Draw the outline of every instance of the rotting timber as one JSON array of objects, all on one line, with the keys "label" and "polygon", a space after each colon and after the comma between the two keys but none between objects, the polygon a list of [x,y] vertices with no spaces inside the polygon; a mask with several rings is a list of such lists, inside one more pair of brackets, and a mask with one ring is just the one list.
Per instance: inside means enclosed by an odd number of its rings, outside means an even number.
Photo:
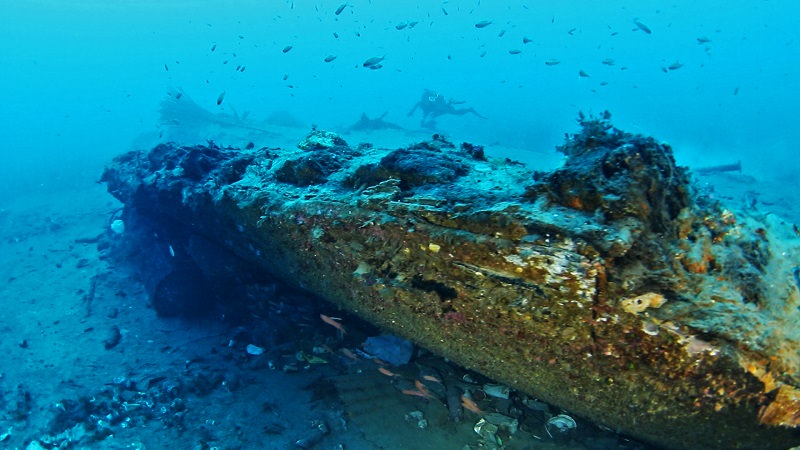
[{"label": "rotting timber", "polygon": [[314,131],[295,149],[266,148],[246,150],[206,145],[183,147],[167,144],[118,156],[103,174],[110,192],[136,214],[181,225],[230,250],[239,257],[453,361],[569,411],[660,446],[674,448],[786,448],[799,444],[800,364],[795,324],[798,320],[797,249],[781,239],[780,224],[737,215],[693,189],[686,169],[675,165],[670,146],[613,128],[605,118],[581,118],[581,130],[558,148],[567,156],[562,168],[543,174],[512,161],[487,159],[481,147],[466,144],[456,147],[440,136],[402,149],[380,149],[364,143],[355,149],[333,133]]}]

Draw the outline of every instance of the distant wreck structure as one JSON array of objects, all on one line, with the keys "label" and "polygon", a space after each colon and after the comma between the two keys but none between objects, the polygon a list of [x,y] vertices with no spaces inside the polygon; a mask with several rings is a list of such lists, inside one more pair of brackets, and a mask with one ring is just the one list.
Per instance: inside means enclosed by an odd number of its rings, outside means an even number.
[{"label": "distant wreck structure", "polygon": [[457,146],[441,136],[400,149],[384,149],[362,144],[355,149],[334,133],[314,131],[296,149],[237,149],[205,144],[185,148],[169,144],[118,156],[107,168],[102,178],[129,212],[183,231],[186,237],[199,235],[246,261],[451,360],[588,419],[664,448],[788,448],[800,444],[800,238],[780,218],[747,216],[694,191],[687,168],[676,166],[670,145],[613,128],[607,115],[580,119],[581,128],[558,149],[566,155],[565,165],[551,172],[537,172],[519,163],[487,157],[482,147],[465,143]]}]

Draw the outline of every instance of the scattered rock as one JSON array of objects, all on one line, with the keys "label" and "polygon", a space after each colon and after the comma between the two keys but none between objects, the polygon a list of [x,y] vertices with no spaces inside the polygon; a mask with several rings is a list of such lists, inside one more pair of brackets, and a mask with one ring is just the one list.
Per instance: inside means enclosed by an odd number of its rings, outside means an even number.
[{"label": "scattered rock", "polygon": [[467,174],[468,166],[460,155],[450,151],[444,152],[441,148],[453,148],[452,144],[440,138],[409,147],[391,151],[376,164],[368,164],[358,167],[350,178],[349,183],[353,186],[372,186],[391,179],[400,180],[400,188],[405,191],[428,184],[442,184],[449,183]]},{"label": "scattered rock", "polygon": [[410,360],[413,354],[413,344],[408,340],[392,335],[381,335],[367,338],[363,346],[364,350],[373,356],[383,361],[395,366],[399,366],[407,364]]},{"label": "scattered rock", "polygon": [[117,346],[121,340],[122,336],[119,328],[115,324],[108,329],[107,337],[103,341],[104,347],[107,351]]},{"label": "scattered rock", "polygon": [[275,175],[276,179],[281,182],[293,184],[299,186],[306,186],[325,183],[330,175],[342,168],[341,157],[327,150],[313,151],[309,154],[285,161],[282,166],[275,170]]}]

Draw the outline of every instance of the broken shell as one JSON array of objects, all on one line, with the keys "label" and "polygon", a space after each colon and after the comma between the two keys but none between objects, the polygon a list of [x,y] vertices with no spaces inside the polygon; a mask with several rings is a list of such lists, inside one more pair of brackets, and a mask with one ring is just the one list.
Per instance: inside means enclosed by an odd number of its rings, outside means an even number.
[{"label": "broken shell", "polygon": [[508,399],[510,394],[510,388],[507,386],[499,384],[483,384],[483,391],[489,396],[502,399]]},{"label": "broken shell", "polygon": [[124,221],[120,219],[117,219],[110,223],[110,230],[116,234],[120,234],[124,232],[125,230],[125,225]]},{"label": "broken shell", "polygon": [[649,335],[654,336],[658,335],[659,333],[659,329],[658,325],[650,321],[648,321],[643,324],[642,328],[643,332]]},{"label": "broken shell", "polygon": [[570,433],[578,427],[574,419],[565,414],[560,414],[553,417],[548,420],[545,425],[545,429],[548,435],[552,438],[560,438],[567,437]]},{"label": "broken shell", "polygon": [[473,384],[478,384],[478,383],[473,376],[467,373],[461,377],[461,380],[465,382],[466,383]]},{"label": "broken shell", "polygon": [[428,421],[424,417],[422,411],[416,410],[410,412],[405,415],[405,421],[414,425],[420,429],[426,429],[429,425]]},{"label": "broken shell", "polygon": [[328,426],[323,422],[318,422],[314,421],[312,424],[313,426],[309,433],[304,437],[295,441],[296,446],[303,449],[310,449],[316,446],[330,430]]},{"label": "broken shell", "polygon": [[486,421],[499,427],[503,428],[511,435],[515,434],[519,428],[519,421],[511,417],[498,413],[486,413],[483,417]]},{"label": "broken shell", "polygon": [[246,347],[246,352],[251,355],[257,356],[263,354],[265,350],[265,349],[258,346],[252,344],[248,344]]},{"label": "broken shell", "polygon": [[485,440],[492,443],[499,444],[501,443],[499,439],[496,435],[499,429],[498,425],[493,424],[482,418],[474,425],[473,430],[480,436]]}]

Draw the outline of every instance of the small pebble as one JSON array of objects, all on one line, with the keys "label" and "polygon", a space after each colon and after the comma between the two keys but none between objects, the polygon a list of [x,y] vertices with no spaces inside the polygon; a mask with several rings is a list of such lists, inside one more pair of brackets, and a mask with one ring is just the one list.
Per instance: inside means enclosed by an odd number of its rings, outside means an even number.
[{"label": "small pebble", "polygon": [[121,333],[118,327],[114,324],[109,330],[107,338],[103,341],[104,347],[107,350],[111,349],[117,346],[122,338]]}]

